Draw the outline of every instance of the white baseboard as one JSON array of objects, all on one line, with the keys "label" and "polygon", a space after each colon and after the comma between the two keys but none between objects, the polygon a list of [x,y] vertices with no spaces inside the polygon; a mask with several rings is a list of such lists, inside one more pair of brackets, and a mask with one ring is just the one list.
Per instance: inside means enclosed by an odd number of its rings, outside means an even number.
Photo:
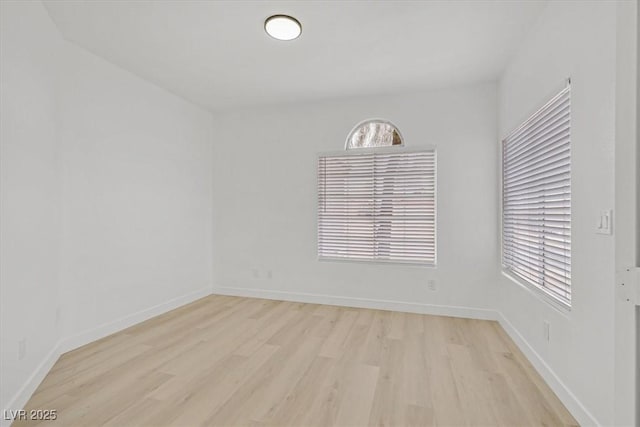
[{"label": "white baseboard", "polygon": [[8,427],[13,421],[5,419],[5,411],[22,409],[56,362],[60,356],[60,352],[58,350],[59,343],[57,343],[45,357],[25,383],[9,402],[3,407],[3,413],[0,419],[0,427]]},{"label": "white baseboard", "polygon": [[585,407],[557,375],[513,325],[508,320],[501,312],[496,311],[499,323],[523,353],[564,405],[567,409],[581,426],[598,426],[602,425]]},{"label": "white baseboard", "polygon": [[213,289],[213,294],[249,297],[317,304],[321,304],[361,308],[375,309],[455,317],[489,320],[497,320],[496,314],[494,310],[457,306],[449,306],[425,304],[390,300],[369,299],[319,294],[301,293],[250,288],[218,287]]},{"label": "white baseboard", "polygon": [[[3,410],[14,410],[23,408],[42,381],[61,355],[72,350],[154,317],[204,297],[211,295],[211,287],[206,287],[129,315],[124,316],[114,321],[106,323],[78,334],[59,340],[21,388],[5,406]],[[5,420],[4,413],[0,420],[0,427],[7,427],[11,424],[11,420]]]},{"label": "white baseboard", "polygon": [[59,345],[60,354],[62,354],[127,328],[196,300],[207,296],[211,294],[211,287],[205,287],[151,307],[140,311],[103,324],[99,326],[60,340]]}]

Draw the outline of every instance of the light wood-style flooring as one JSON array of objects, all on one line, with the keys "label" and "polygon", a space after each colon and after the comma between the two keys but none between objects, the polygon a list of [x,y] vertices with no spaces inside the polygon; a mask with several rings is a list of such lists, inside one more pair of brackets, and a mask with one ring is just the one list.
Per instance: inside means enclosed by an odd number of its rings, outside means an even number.
[{"label": "light wood-style flooring", "polygon": [[[578,425],[574,419],[496,322],[373,310],[212,295],[62,355],[24,409],[56,409],[58,420],[39,423],[43,426],[284,426],[384,426],[543,425],[547,426]],[[15,422],[13,426],[36,425],[35,421]]]}]

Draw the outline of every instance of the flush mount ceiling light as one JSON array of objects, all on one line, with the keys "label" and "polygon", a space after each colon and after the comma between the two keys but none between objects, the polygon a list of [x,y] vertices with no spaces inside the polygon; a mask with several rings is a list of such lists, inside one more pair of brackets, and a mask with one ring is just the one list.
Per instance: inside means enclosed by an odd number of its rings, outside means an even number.
[{"label": "flush mount ceiling light", "polygon": [[285,40],[283,41],[293,40],[299,37],[302,30],[300,22],[296,19],[287,15],[273,15],[266,19],[265,24],[265,31],[272,37],[278,40]]}]

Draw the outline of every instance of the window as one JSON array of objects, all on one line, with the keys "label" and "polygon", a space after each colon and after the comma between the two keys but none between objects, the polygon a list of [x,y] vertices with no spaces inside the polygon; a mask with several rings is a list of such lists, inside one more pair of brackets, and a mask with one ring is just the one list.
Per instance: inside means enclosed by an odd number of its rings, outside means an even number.
[{"label": "window", "polygon": [[411,151],[383,148],[374,150],[366,150],[335,154],[321,154],[318,159],[318,254],[321,259],[363,260],[381,262],[411,263],[433,266],[436,261],[435,247],[436,193],[436,150]]},{"label": "window", "polygon": [[521,279],[567,307],[571,306],[571,187],[570,106],[570,85],[557,95],[502,142],[503,171],[502,176],[502,260],[505,271]]},{"label": "window", "polygon": [[403,139],[397,127],[388,121],[379,119],[367,120],[358,124],[350,133],[346,143],[347,150],[371,147],[398,146],[404,145]]}]

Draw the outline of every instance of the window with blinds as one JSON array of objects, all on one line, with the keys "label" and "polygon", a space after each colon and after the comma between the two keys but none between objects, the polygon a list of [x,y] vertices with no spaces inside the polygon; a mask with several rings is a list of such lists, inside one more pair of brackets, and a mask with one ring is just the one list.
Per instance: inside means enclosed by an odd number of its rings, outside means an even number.
[{"label": "window with blinds", "polygon": [[379,150],[357,153],[323,154],[318,157],[318,254],[321,259],[337,259],[419,264],[434,266],[436,261],[436,150],[417,151]]},{"label": "window with blinds", "polygon": [[570,86],[567,86],[502,142],[502,204],[502,259],[505,270],[541,290],[558,302],[570,308],[571,302],[571,154]]}]

